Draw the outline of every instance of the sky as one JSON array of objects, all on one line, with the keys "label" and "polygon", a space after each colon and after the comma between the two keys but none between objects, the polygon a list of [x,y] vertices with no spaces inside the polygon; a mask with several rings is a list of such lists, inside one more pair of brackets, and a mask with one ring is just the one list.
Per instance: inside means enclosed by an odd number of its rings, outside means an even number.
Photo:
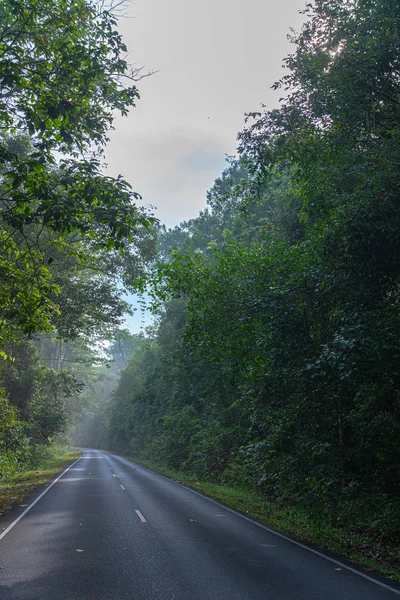
[{"label": "sky", "polygon": [[[272,84],[284,75],[282,59],[293,49],[287,39],[290,28],[300,29],[304,17],[297,12],[305,7],[305,0],[138,0],[124,5],[125,17],[121,17],[118,27],[129,50],[128,61],[136,67],[143,67],[142,73],[154,72],[137,83],[141,97],[127,117],[117,117],[106,152],[109,174],[115,176],[121,174],[143,198],[141,205],[154,207],[153,214],[169,227],[196,216],[206,205],[206,192],[225,168],[225,157],[236,153],[238,132],[244,128],[245,113],[260,109],[261,103],[270,108],[277,107],[280,93],[271,89]],[[134,316],[126,318],[126,326],[133,332],[137,332],[151,321],[150,313],[137,310]],[[138,307],[136,297],[128,296],[128,300],[134,307]]]},{"label": "sky", "polygon": [[271,85],[283,75],[282,60],[292,49],[286,37],[290,28],[299,29],[304,17],[297,12],[305,7],[305,0],[139,0],[126,4],[124,10],[127,16],[120,18],[118,27],[129,50],[128,62],[153,74],[137,83],[141,98],[127,117],[117,117],[106,153],[109,175],[122,174],[143,197],[142,205],[153,206],[155,216],[169,227],[195,216],[206,206],[206,192],[225,167],[225,155],[235,155],[237,133],[244,128],[244,113],[259,109],[263,102],[269,109],[278,105],[279,93],[271,90]]}]

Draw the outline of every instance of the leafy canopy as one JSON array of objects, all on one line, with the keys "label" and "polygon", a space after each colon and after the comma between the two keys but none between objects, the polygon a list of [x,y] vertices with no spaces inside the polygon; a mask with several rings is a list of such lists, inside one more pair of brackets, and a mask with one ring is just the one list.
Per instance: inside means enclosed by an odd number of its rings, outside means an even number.
[{"label": "leafy canopy", "polygon": [[2,187],[0,198],[3,221],[18,231],[33,223],[63,234],[76,230],[106,247],[122,247],[139,225],[150,226],[151,220],[133,204],[140,196],[120,177],[115,179],[101,174],[99,157],[107,139],[107,133],[112,125],[115,109],[125,115],[139,95],[134,81],[135,73],[130,70],[124,56],[126,48],[116,28],[116,17],[101,4],[80,0],[0,0],[1,29],[0,34],[0,119],[3,135],[29,134],[33,147],[26,156],[13,152],[4,138],[0,142],[0,164],[2,168]]}]

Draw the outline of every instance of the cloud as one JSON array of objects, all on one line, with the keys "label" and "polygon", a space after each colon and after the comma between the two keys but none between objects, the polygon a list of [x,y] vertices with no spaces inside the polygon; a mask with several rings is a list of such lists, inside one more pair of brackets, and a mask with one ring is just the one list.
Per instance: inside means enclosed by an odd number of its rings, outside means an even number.
[{"label": "cloud", "polygon": [[112,143],[107,151],[108,173],[114,175],[122,174],[143,197],[143,203],[157,208],[155,215],[170,227],[184,220],[196,216],[205,205],[206,190],[212,186],[215,178],[219,176],[224,168],[225,154],[232,152],[231,143],[218,135],[189,128],[174,128],[157,131],[151,130],[143,131],[128,127],[124,128],[120,126],[112,133]]},{"label": "cloud", "polygon": [[196,150],[190,154],[185,156],[181,159],[180,164],[183,169],[188,169],[197,172],[201,172],[214,171],[216,167],[221,168],[221,155],[203,150]]},{"label": "cloud", "polygon": [[224,154],[235,154],[237,132],[243,129],[245,112],[259,109],[262,102],[268,106],[277,106],[281,91],[271,89],[271,85],[282,75],[282,58],[292,50],[286,36],[289,26],[298,27],[305,17],[296,11],[303,8],[304,0],[264,1],[252,0],[204,0],[200,3],[182,0],[136,0],[131,7],[131,18],[121,19],[119,26],[130,52],[129,60],[157,72],[138,83],[141,97],[127,118],[116,117],[107,156],[111,173],[124,175],[143,196],[144,202],[158,207],[157,215],[170,226],[196,215],[205,205],[206,192],[223,168]]}]

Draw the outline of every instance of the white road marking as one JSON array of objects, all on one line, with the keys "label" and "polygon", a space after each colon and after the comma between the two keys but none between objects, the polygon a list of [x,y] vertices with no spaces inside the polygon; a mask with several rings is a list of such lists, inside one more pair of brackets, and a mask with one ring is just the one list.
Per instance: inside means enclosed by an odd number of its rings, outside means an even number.
[{"label": "white road marking", "polygon": [[7,534],[33,507],[51,488],[51,487],[61,479],[65,473],[71,469],[82,457],[80,457],[75,461],[56,478],[28,507],[25,511],[11,523],[0,535],[0,540],[4,538]]},{"label": "white road marking", "polygon": [[141,522],[145,523],[146,521],[146,520],[142,514],[138,509],[135,509],[135,511],[141,521]]},{"label": "white road marking", "polygon": [[102,459],[102,457],[98,456],[83,456],[80,458],[85,459]]},{"label": "white road marking", "polygon": [[216,514],[213,516],[220,517],[225,517],[228,515],[222,514]]},{"label": "white road marking", "polygon": [[[394,588],[364,573],[322,553],[290,538],[285,535],[274,530],[265,525],[254,520],[224,505],[224,509],[262,529],[293,544],[330,562],[352,573],[400,596],[400,590]],[[212,499],[195,490],[180,483],[172,480],[147,468],[142,466],[141,468],[162,478],[169,482],[179,486],[188,491],[199,496],[208,501],[218,506],[221,506],[218,501]],[[130,461],[117,456],[121,460],[125,461],[129,463]]]},{"label": "white road marking", "polygon": [[125,490],[125,488],[121,483],[120,485],[121,489],[124,490]]}]

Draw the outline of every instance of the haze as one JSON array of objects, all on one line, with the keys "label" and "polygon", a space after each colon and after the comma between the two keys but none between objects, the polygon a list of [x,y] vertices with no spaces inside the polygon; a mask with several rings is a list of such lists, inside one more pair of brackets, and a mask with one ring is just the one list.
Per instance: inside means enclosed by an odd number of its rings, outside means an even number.
[{"label": "haze", "polygon": [[158,72],[138,83],[142,99],[126,118],[117,117],[106,155],[110,175],[122,174],[143,197],[143,204],[155,206],[154,214],[169,227],[198,214],[205,205],[205,193],[222,171],[226,154],[235,154],[237,133],[244,127],[244,113],[259,109],[261,102],[272,108],[278,104],[279,94],[271,90],[271,85],[283,75],[282,60],[292,49],[286,37],[290,28],[299,29],[303,20],[298,11],[304,8],[305,0],[204,0],[200,2],[189,0],[140,0],[128,7],[129,17],[121,18],[119,26],[130,52],[129,60],[148,71]]}]

